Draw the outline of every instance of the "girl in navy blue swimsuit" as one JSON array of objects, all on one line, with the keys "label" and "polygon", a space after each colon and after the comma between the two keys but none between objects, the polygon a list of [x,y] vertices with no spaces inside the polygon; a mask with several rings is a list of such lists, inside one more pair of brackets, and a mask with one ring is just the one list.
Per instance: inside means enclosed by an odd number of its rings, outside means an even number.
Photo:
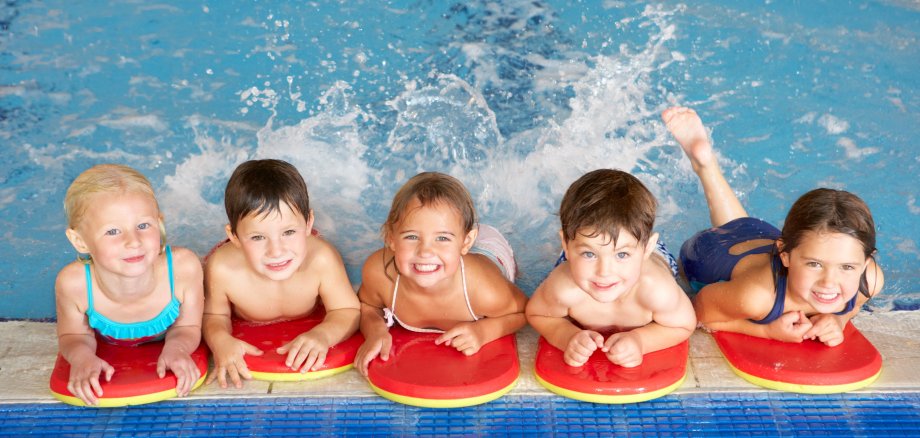
[{"label": "girl in navy blue swimsuit", "polygon": [[762,220],[749,217],[725,179],[719,166],[706,130],[697,114],[690,108],[675,107],[662,112],[663,120],[690,160],[704,190],[713,227],[691,237],[681,248],[680,263],[682,272],[696,293],[694,305],[699,323],[707,329],[729,331],[790,342],[814,339],[834,347],[843,341],[843,328],[865,302],[881,290],[884,280],[882,271],[875,261],[875,225],[868,207],[861,199],[849,192],[823,188],[813,190],[800,197],[790,209],[781,231]]}]

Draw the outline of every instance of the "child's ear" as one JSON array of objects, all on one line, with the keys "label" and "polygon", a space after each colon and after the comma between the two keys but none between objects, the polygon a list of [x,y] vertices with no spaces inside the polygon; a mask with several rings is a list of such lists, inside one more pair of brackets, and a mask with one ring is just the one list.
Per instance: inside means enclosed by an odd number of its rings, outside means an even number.
[{"label": "child's ear", "polygon": [[659,238],[659,233],[656,232],[651,235],[648,240],[645,247],[644,256],[643,256],[645,260],[649,259],[652,253],[656,250]]},{"label": "child's ear", "polygon": [[308,236],[312,231],[315,217],[312,209],[310,209],[306,218],[306,222]]},{"label": "child's ear", "polygon": [[790,264],[790,256],[789,252],[784,251],[784,247],[785,245],[781,238],[776,240],[775,244],[777,252],[778,252],[782,263],[784,267],[788,268]]},{"label": "child's ear", "polygon": [[230,224],[226,224],[225,227],[225,231],[228,238],[233,245],[237,247],[240,247],[241,245],[238,238],[233,232],[231,227]]},{"label": "child's ear", "polygon": [[558,232],[561,244],[561,248],[567,260],[568,260],[567,251],[567,242],[565,237],[564,232],[561,228]]},{"label": "child's ear", "polygon": [[77,252],[82,253],[89,253],[88,248],[84,240],[76,230],[72,228],[67,228],[65,234],[68,239]]},{"label": "child's ear", "polygon": [[461,254],[466,255],[471,248],[475,242],[478,236],[478,226],[469,231],[464,238],[463,246],[461,249]]}]

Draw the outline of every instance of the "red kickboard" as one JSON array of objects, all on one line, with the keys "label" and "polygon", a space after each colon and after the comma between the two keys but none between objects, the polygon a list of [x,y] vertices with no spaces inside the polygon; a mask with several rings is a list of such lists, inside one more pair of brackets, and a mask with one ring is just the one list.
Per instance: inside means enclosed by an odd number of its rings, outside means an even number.
[{"label": "red kickboard", "polygon": [[540,336],[535,363],[535,373],[541,384],[556,393],[570,398],[598,403],[628,403],[649,400],[666,394],[672,391],[682,383],[686,374],[689,350],[689,342],[685,341],[671,347],[644,355],[642,363],[638,367],[627,368],[611,363],[602,350],[597,350],[582,367],[571,367],[564,362],[564,352],[549,344],[544,338]]},{"label": "red kickboard", "polygon": [[277,354],[276,350],[301,334],[308,331],[321,323],[325,315],[324,309],[320,307],[308,316],[300,319],[270,323],[262,323],[250,322],[237,319],[232,319],[232,335],[237,338],[253,345],[263,351],[262,356],[244,355],[247,366],[257,379],[266,380],[304,380],[328,375],[337,371],[344,371],[352,366],[357,351],[364,341],[363,337],[359,332],[344,341],[329,348],[324,364],[320,369],[302,373],[285,365],[286,355]]},{"label": "red kickboard", "polygon": [[[844,342],[837,346],[829,347],[818,341],[806,340],[801,343],[791,343],[730,332],[716,332],[712,334],[721,352],[734,369],[743,377],[752,382],[776,389],[790,390],[798,392],[816,392],[811,390],[799,391],[793,388],[782,387],[783,384],[812,386],[812,387],[850,385],[856,384],[857,387],[845,387],[844,390],[856,389],[863,382],[867,385],[877,377],[881,369],[882,359],[878,351],[849,321],[844,330]],[[761,379],[779,384],[775,387],[769,384],[765,385],[755,379]],[[750,380],[744,374],[755,377]]]},{"label": "red kickboard", "polygon": [[[484,345],[475,355],[467,356],[450,347],[433,343],[440,335],[436,333],[415,333],[395,325],[389,330],[392,337],[392,347],[389,359],[385,362],[378,357],[369,364],[368,379],[377,392],[394,401],[421,406],[438,407],[466,406],[490,401],[510,390],[519,375],[520,368],[514,335],[510,334]],[[438,401],[463,400],[455,404]]]},{"label": "red kickboard", "polygon": [[[156,371],[156,365],[164,345],[164,341],[149,342],[138,346],[121,346],[110,344],[97,337],[97,356],[109,363],[115,370],[111,381],[106,382],[104,376],[99,381],[104,394],[99,400],[99,407],[110,407],[143,404],[163,400],[176,396],[175,389],[178,381],[173,373],[167,370],[166,376],[160,379]],[[67,388],[70,370],[70,365],[59,353],[50,380],[50,389],[55,397],[68,404],[83,405]],[[208,371],[208,349],[202,341],[199,346],[191,355],[201,374],[199,381],[194,384],[194,388],[200,385]]]}]

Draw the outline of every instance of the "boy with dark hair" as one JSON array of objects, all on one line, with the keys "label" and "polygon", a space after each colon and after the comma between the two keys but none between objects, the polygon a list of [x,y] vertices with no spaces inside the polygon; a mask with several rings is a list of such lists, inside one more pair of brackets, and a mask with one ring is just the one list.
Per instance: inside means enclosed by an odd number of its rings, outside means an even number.
[{"label": "boy with dark hair", "polygon": [[241,378],[250,380],[251,376],[243,358],[244,354],[261,355],[263,351],[231,335],[231,317],[258,322],[269,322],[302,318],[312,313],[320,301],[327,312],[323,322],[277,349],[278,354],[286,355],[285,365],[304,373],[322,366],[329,348],[351,336],[357,330],[359,319],[359,301],[347,277],[343,262],[336,249],[313,229],[314,216],[310,208],[307,187],[298,171],[289,163],[278,160],[254,160],[240,164],[232,175],[225,190],[225,206],[229,222],[226,228],[228,239],[216,247],[206,259],[205,282],[204,337],[214,356],[215,368],[208,378],[208,384],[216,378],[222,388],[227,386],[227,374],[235,386],[241,387]]},{"label": "boy with dark hair", "polygon": [[585,174],[571,185],[564,196],[560,207],[562,254],[556,267],[535,291],[526,308],[527,321],[552,345],[564,352],[564,361],[571,366],[582,366],[598,348],[604,351],[609,361],[624,367],[640,366],[644,354],[671,347],[687,339],[695,328],[696,322],[691,302],[676,281],[676,263],[658,239],[653,227],[657,202],[654,197],[638,179],[624,171],[600,169]]}]

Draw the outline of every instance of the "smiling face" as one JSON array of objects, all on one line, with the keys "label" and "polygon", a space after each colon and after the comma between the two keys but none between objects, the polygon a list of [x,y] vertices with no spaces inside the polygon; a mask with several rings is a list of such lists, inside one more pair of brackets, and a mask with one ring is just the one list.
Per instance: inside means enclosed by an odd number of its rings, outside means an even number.
[{"label": "smiling face", "polygon": [[589,237],[593,232],[576,232],[573,239],[566,241],[562,232],[560,232],[570,274],[577,286],[597,301],[604,303],[612,302],[632,290],[639,280],[643,263],[651,253],[654,242],[643,246],[628,232],[621,230],[618,237],[615,241],[605,234]]},{"label": "smiling face", "polygon": [[267,211],[263,213],[254,212],[244,216],[236,225],[236,235],[232,233],[228,224],[227,233],[232,243],[242,250],[251,269],[258,275],[271,280],[282,281],[290,278],[297,272],[306,256],[307,241],[312,230],[313,220],[312,211],[307,218],[284,202],[280,202],[278,211]]},{"label": "smiling face", "polygon": [[788,269],[787,290],[794,299],[806,302],[820,313],[833,313],[843,310],[847,302],[854,297],[858,290],[861,275],[865,270],[869,260],[865,255],[863,246],[858,240],[845,234],[809,231],[803,235],[798,246],[788,252],[780,252],[783,265]]},{"label": "smiling face", "polygon": [[67,230],[66,235],[77,251],[91,254],[94,265],[98,268],[128,277],[135,277],[150,271],[161,250],[161,218],[156,202],[149,194],[123,191],[114,193],[102,192],[94,195],[87,200],[89,206],[75,227]]},{"label": "smiling face", "polygon": [[454,277],[459,266],[461,256],[467,253],[475,240],[477,231],[465,232],[459,212],[443,202],[437,202],[424,207],[417,199],[413,199],[409,204],[403,217],[395,223],[388,234],[387,247],[394,253],[396,266],[400,274],[422,288],[429,288]]}]

